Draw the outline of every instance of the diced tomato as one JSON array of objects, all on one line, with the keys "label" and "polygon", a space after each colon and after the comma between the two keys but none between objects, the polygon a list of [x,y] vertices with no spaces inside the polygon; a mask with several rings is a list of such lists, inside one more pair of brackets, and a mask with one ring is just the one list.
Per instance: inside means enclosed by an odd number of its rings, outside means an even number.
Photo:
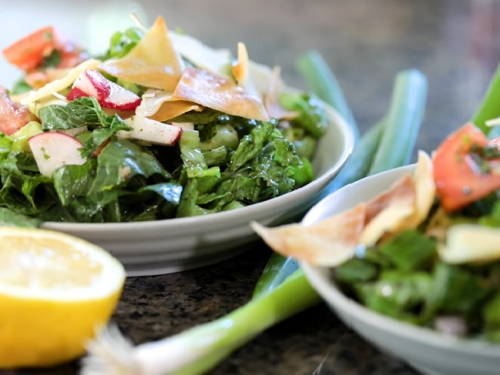
[{"label": "diced tomato", "polygon": [[8,96],[7,92],[4,88],[0,86],[0,131],[6,135],[10,135],[14,133],[23,127],[32,120],[32,116],[27,107],[12,102]]},{"label": "diced tomato", "polygon": [[471,123],[468,123],[445,139],[437,149],[433,159],[434,175],[438,196],[443,209],[447,212],[454,211],[482,198],[500,188],[500,158],[482,159],[483,165],[479,165],[472,156],[473,146],[488,147],[488,139],[480,130]]},{"label": "diced tomato", "polygon": [[16,42],[3,50],[3,54],[6,60],[10,63],[17,66],[24,71],[28,71],[33,69],[41,63],[44,57],[49,55],[54,49],[54,28],[50,26],[38,30]]},{"label": "diced tomato", "polygon": [[48,57],[55,49],[61,53],[61,60],[57,67],[60,68],[71,68],[77,65],[87,57],[77,45],[72,40],[56,30],[51,25],[38,30],[14,43],[10,46],[3,50],[3,55],[8,62],[27,72],[31,71],[38,67],[43,61],[45,57]]}]

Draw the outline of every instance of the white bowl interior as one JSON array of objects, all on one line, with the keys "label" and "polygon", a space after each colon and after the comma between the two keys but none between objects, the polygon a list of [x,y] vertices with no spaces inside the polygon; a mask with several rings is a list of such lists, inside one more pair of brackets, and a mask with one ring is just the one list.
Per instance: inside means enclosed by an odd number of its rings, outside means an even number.
[{"label": "white bowl interior", "polygon": [[[500,346],[472,340],[462,340],[444,336],[431,330],[411,325],[377,313],[348,298],[340,291],[332,280],[328,269],[303,263],[302,267],[306,276],[311,284],[343,322],[367,340],[383,351],[393,355],[409,363],[423,373],[429,375],[494,375],[500,373]],[[358,203],[368,200],[386,189],[398,178],[406,173],[413,173],[415,164],[368,177],[336,191],[316,204],[303,219],[303,225],[310,225],[354,207]]]}]

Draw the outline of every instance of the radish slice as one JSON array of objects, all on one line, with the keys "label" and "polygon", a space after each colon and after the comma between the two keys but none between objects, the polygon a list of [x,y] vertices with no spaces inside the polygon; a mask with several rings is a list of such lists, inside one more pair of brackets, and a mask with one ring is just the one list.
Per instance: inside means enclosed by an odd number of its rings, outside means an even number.
[{"label": "radish slice", "polygon": [[91,69],[83,71],[74,83],[71,90],[68,94],[67,99],[71,101],[83,97],[95,97],[101,106],[105,108],[114,109],[124,111],[134,111],[141,104],[141,98],[132,92],[115,83],[108,80],[99,72]]},{"label": "radish slice", "polygon": [[87,161],[82,157],[79,149],[83,147],[82,143],[75,138],[60,132],[47,132],[41,133],[30,138],[28,142],[35,159],[37,165],[41,174],[45,176],[52,177],[53,172],[60,167],[67,165],[82,165]]}]

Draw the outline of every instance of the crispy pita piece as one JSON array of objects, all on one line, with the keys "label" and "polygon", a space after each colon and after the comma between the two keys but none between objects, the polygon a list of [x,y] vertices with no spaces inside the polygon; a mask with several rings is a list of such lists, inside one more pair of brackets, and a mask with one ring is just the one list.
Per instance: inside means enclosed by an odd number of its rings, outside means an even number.
[{"label": "crispy pita piece", "polygon": [[287,225],[275,228],[267,228],[255,222],[251,223],[252,229],[276,252],[313,265],[329,267],[335,267],[350,259],[355,253],[364,224],[366,211],[366,207],[363,203],[350,210],[310,226],[305,226],[298,224]]},{"label": "crispy pita piece", "polygon": [[179,81],[184,68],[184,64],[180,56],[174,48],[168,34],[168,29],[162,17],[158,17],[155,23],[142,39],[127,55],[120,59],[106,61],[98,68],[113,76],[141,85],[173,92],[176,86]]},{"label": "crispy pita piece", "polygon": [[175,49],[183,57],[197,68],[206,70],[212,73],[230,80],[233,79],[231,72],[233,58],[230,50],[226,49],[214,49],[206,45],[197,39],[189,35],[181,34],[171,31],[169,35]]},{"label": "crispy pita piece", "polygon": [[416,196],[414,183],[411,174],[406,174],[396,181],[390,188],[371,200],[366,205],[366,225],[361,235],[360,243],[368,247],[374,245],[387,233],[392,233],[398,228],[402,226],[402,222],[412,215],[415,211]]},{"label": "crispy pita piece", "polygon": [[432,160],[428,154],[423,151],[419,151],[417,166],[413,177],[416,197],[414,213],[403,222],[401,227],[397,230],[410,229],[416,229],[428,216],[436,197],[436,187],[433,176],[433,165]]},{"label": "crispy pita piece", "polygon": [[288,111],[281,106],[279,102],[279,96],[282,91],[282,83],[280,77],[281,69],[278,65],[273,68],[273,74],[272,74],[270,83],[269,90],[264,97],[264,104],[268,113],[269,117],[278,119],[283,120],[292,120],[298,116],[298,112],[292,111]]},{"label": "crispy pita piece", "polygon": [[139,115],[162,122],[172,119],[190,111],[202,111],[204,108],[192,102],[176,100],[172,98],[172,94],[161,90],[148,90],[144,95],[143,93],[141,104],[137,107],[136,112]]},{"label": "crispy pita piece", "polygon": [[232,68],[233,74],[238,84],[242,86],[248,81],[249,77],[249,63],[248,52],[246,47],[244,43],[240,42],[238,44],[238,61],[234,64]]},{"label": "crispy pita piece", "polygon": [[231,115],[268,122],[269,118],[263,105],[259,100],[231,81],[204,70],[192,67],[187,67],[184,71],[180,80],[172,96],[174,99],[179,100],[193,102],[205,107],[211,108]]}]

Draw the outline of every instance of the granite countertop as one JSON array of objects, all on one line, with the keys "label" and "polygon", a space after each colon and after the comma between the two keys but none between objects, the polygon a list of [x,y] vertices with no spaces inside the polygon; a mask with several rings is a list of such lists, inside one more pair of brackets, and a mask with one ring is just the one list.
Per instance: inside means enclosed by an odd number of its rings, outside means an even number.
[{"label": "granite countertop", "polygon": [[[331,0],[256,0],[245,2],[222,0],[161,1],[146,0],[141,2],[151,21],[160,12],[173,27],[172,20],[194,35],[202,37],[209,45],[225,47],[244,40],[252,58],[267,64],[280,64],[287,83],[299,87],[304,87],[294,70],[293,62],[297,55],[307,49],[317,49],[322,53],[337,75],[362,131],[377,122],[387,108],[394,75],[399,70],[415,67],[422,70],[429,78],[429,94],[427,111],[416,148],[431,151],[447,133],[466,122],[481,98],[500,57],[494,21],[498,19],[500,7],[492,1],[466,0],[359,0],[353,1]],[[216,265],[176,274],[128,279],[114,318],[120,329],[136,343],[159,339],[221,316],[242,305],[249,299],[256,281],[270,253],[261,242],[244,254]],[[404,364],[379,352],[347,328],[322,304],[267,331],[224,361],[212,371],[210,375],[311,375],[324,359],[321,375],[412,375],[417,373]],[[51,374],[77,374],[77,363],[72,363],[55,369],[39,371],[0,371],[0,375]],[[83,5],[65,3],[64,7],[100,7],[104,2],[89,0]],[[48,0],[49,7],[62,8],[63,1]],[[20,7],[28,0],[19,0],[7,8]]]}]

